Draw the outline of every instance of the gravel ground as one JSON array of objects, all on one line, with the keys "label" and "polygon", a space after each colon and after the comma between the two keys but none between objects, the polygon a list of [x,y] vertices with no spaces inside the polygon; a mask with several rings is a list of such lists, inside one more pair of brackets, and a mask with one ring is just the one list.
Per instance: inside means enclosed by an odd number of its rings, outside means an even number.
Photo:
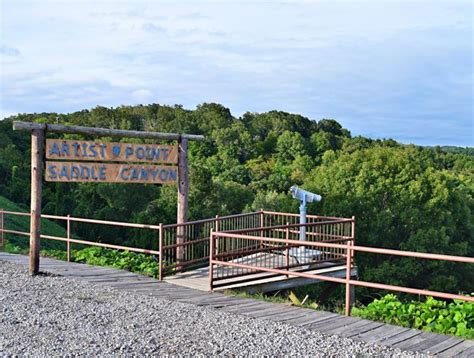
[{"label": "gravel ground", "polygon": [[170,301],[145,295],[128,293],[80,281],[54,276],[44,276],[28,277],[26,267],[0,261],[0,356],[11,355],[57,356],[62,355],[100,356],[109,355],[129,356],[158,355],[222,355],[313,356],[356,357],[373,356],[416,356],[389,348],[361,343],[335,336],[329,336],[284,324],[258,320],[193,305]]}]

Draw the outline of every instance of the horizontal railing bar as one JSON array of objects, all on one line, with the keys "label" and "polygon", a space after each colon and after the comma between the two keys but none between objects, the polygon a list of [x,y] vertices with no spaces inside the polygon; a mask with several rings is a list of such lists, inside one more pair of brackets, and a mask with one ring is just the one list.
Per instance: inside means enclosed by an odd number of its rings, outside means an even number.
[{"label": "horizontal railing bar", "polygon": [[300,223],[286,225],[286,224],[271,226],[267,226],[259,227],[244,229],[226,230],[220,232],[229,233],[235,233],[239,232],[240,233],[251,232],[264,231],[280,229],[284,229],[292,227],[308,227],[321,226],[331,224],[350,223],[355,221],[352,219],[340,219],[332,221],[324,221],[311,223],[299,224]]},{"label": "horizontal railing bar", "polygon": [[[255,272],[249,272],[247,273],[240,273],[228,275],[221,277],[214,277],[212,281],[221,281],[238,277],[244,277],[244,280],[232,280],[232,284],[234,284],[251,281],[256,279],[249,278],[251,279],[245,279],[245,276],[255,275]],[[320,264],[330,262],[341,267],[341,270],[346,270],[345,266],[346,258],[335,258],[333,259],[321,260],[313,263],[316,264]],[[288,268],[300,268],[304,266],[311,266],[307,263],[305,264],[294,264],[289,266]],[[315,267],[310,267],[303,270],[299,270],[296,272],[305,272],[310,271],[315,269]],[[279,276],[278,274],[274,274],[267,277]],[[276,269],[286,269],[286,265],[285,268],[280,267]],[[227,285],[225,283],[220,285]]]},{"label": "horizontal railing bar", "polygon": [[[448,255],[437,254],[416,252],[369,247],[357,246],[350,246],[350,250],[362,252],[376,253],[399,256],[420,258],[436,260],[469,263],[474,264],[474,257],[467,257]],[[235,234],[224,232],[213,232],[214,237],[222,237],[262,241],[283,243],[294,244],[299,243],[300,246],[305,246],[322,247],[348,249],[347,245],[334,244],[322,242],[316,242],[270,238]]]},{"label": "horizontal railing bar", "polygon": [[205,238],[192,241],[182,242],[184,243],[175,244],[164,246],[163,245],[163,250],[167,249],[171,249],[173,248],[189,246],[195,244],[209,241],[209,237]]},{"label": "horizontal railing bar", "polygon": [[0,212],[4,214],[8,214],[20,216],[31,216],[31,213],[23,212],[16,212],[10,211],[0,210]]},{"label": "horizontal railing bar", "polygon": [[[280,216],[287,216],[296,217],[300,217],[300,214],[292,213],[285,213],[279,212],[267,211],[263,210],[262,212],[265,214]],[[345,218],[328,216],[310,215],[309,214],[305,216],[308,218],[317,219],[343,219]]]},{"label": "horizontal railing bar", "polygon": [[48,124],[31,122],[17,121],[13,121],[13,130],[32,130],[36,129],[45,130],[49,132],[60,133],[81,134],[86,135],[123,137],[136,138],[161,139],[174,140],[184,139],[193,140],[204,140],[205,138],[203,135],[168,133],[129,130],[113,129],[103,128],[87,127],[70,125]]},{"label": "horizontal railing bar", "polygon": [[26,236],[30,236],[30,233],[28,232],[24,232],[13,230],[4,229],[0,229],[0,232],[8,233],[13,234]]},{"label": "horizontal railing bar", "polygon": [[417,289],[391,285],[354,280],[347,280],[345,279],[314,274],[307,274],[303,272],[298,272],[286,270],[267,268],[221,261],[212,259],[211,263],[218,265],[238,267],[241,268],[280,274],[282,275],[297,276],[313,279],[319,279],[325,281],[354,285],[371,288],[383,289],[387,290],[403,292],[413,294],[437,297],[448,299],[457,299],[472,302],[474,302],[474,297],[427,290]]},{"label": "horizontal railing bar", "polygon": [[215,218],[204,219],[191,221],[188,221],[184,223],[177,224],[177,223],[173,224],[169,224],[163,225],[163,228],[172,228],[184,226],[189,226],[197,224],[207,223],[211,222],[220,221],[227,219],[237,218],[250,216],[259,214],[262,212],[252,212],[250,213],[236,214],[224,216],[220,216]]},{"label": "horizontal railing bar", "polygon": [[158,255],[159,257],[160,252],[158,251],[145,249],[126,247],[128,246],[121,246],[117,245],[100,243],[96,242],[84,241],[86,240],[70,239],[68,240],[67,238],[47,235],[40,235],[41,238],[49,239],[59,241],[66,242],[68,241],[72,243],[82,244],[92,246],[96,246],[106,248],[136,252],[141,253]]},{"label": "horizontal railing bar", "polygon": [[211,261],[212,264],[235,267],[239,268],[248,269],[259,271],[263,271],[273,273],[292,276],[290,275],[313,279],[320,279],[338,283],[345,283],[346,281],[345,279],[325,276],[313,274],[308,274],[303,272],[291,271],[279,269],[275,269],[263,267],[259,267],[231,262],[221,261],[213,259]]},{"label": "horizontal railing bar", "polygon": [[[336,237],[341,239],[339,240],[351,240],[353,239],[352,236],[348,236],[332,234],[319,233],[315,232],[309,232],[307,231],[305,232],[306,236],[312,236],[331,237]],[[297,230],[289,230],[288,229],[289,233],[295,234],[299,234],[299,231]],[[282,229],[276,229],[272,231],[281,232],[285,232],[288,230]],[[260,231],[262,230],[258,230],[256,231]]]},{"label": "horizontal railing bar", "polygon": [[412,294],[420,295],[437,297],[447,299],[457,299],[467,301],[474,302],[474,297],[456,294],[445,293],[443,292],[435,291],[420,289],[409,288],[400,286],[383,284],[379,283],[365,282],[367,281],[350,280],[348,284],[358,286],[379,289],[402,292]]},{"label": "horizontal railing bar", "polygon": [[[66,221],[68,220],[77,222],[81,222],[99,224],[117,226],[136,228],[150,229],[155,230],[159,230],[161,226],[157,225],[143,224],[135,223],[131,223],[115,221],[100,220],[83,218],[69,216],[63,216],[46,214],[42,214],[41,218],[57,220],[62,220]],[[16,212],[8,211],[0,211],[7,214],[22,216],[31,216],[31,213]]]},{"label": "horizontal railing bar", "polygon": [[207,261],[209,258],[209,256],[204,256],[204,257],[191,260],[188,260],[184,262],[177,262],[171,265],[166,266],[165,269],[181,267],[185,267],[198,263],[202,261]]},{"label": "horizontal railing bar", "polygon": [[43,218],[61,220],[68,220],[76,222],[80,222],[106,225],[126,227],[159,230],[161,226],[157,225],[142,224],[134,223],[130,223],[114,221],[91,219],[75,217],[60,216],[44,214],[40,216]]}]

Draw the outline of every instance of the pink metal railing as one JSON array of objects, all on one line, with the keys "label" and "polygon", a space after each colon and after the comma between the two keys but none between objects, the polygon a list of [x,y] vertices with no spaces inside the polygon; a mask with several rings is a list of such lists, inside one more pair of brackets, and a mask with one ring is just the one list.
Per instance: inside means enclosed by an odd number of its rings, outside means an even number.
[{"label": "pink metal railing", "polygon": [[[303,241],[286,238],[285,239],[251,235],[232,232],[211,232],[209,269],[210,289],[214,289],[214,281],[225,278],[221,275],[226,270],[230,272],[234,269],[241,270],[242,274],[267,273],[296,277],[301,277],[344,284],[346,289],[345,306],[346,315],[350,315],[351,299],[350,291],[352,286],[359,286],[371,288],[395,291],[413,294],[437,297],[447,299],[456,299],[474,302],[474,297],[456,294],[427,290],[357,280],[351,279],[351,270],[354,264],[354,252],[360,252],[435,260],[474,264],[474,258],[466,257],[396,250],[359,246],[355,246],[353,240],[346,240],[346,244],[317,241]],[[276,251],[283,253],[291,247],[303,247],[314,250],[323,251],[329,249],[336,249],[344,255],[345,262],[346,278],[332,277],[299,271],[294,267],[282,265],[282,261],[269,261],[262,263],[256,260],[238,260],[243,257],[235,254],[231,251],[225,251],[229,246],[236,245],[243,240],[249,248],[251,243],[256,247],[260,245],[271,247]],[[353,236],[355,221],[351,219],[352,231]],[[308,223],[307,228],[314,225]],[[287,231],[292,227],[288,225]],[[223,246],[222,242],[227,242]],[[228,242],[236,242],[234,244]]]},{"label": "pink metal railing", "polygon": [[[263,211],[225,216],[187,222],[182,224],[158,225],[152,225],[100,220],[67,216],[50,215],[44,214],[40,217],[47,219],[66,221],[66,237],[61,237],[50,235],[42,234],[40,238],[66,242],[67,261],[71,261],[71,244],[79,244],[156,255],[159,260],[159,277],[163,278],[165,274],[171,274],[199,266],[207,265],[209,258],[209,240],[211,230],[248,232],[253,235],[284,235],[286,231],[280,227],[274,226],[270,229],[261,227],[279,224],[283,222],[297,222],[300,217],[296,214]],[[155,250],[76,239],[71,236],[71,226],[72,222],[115,226],[119,227],[145,229],[156,231],[159,250]],[[307,215],[309,223],[317,222],[322,223],[318,230],[313,231],[308,230],[307,235],[310,240],[327,240],[332,238],[338,230],[342,233],[343,229],[340,223],[338,229],[334,226],[333,231],[327,226],[322,226],[325,220],[342,220],[338,218]],[[17,212],[0,210],[0,244],[3,245],[5,233],[24,236],[30,236],[29,232],[7,229],[4,221],[5,215],[12,215],[30,217],[30,213]],[[335,249],[331,258],[328,254],[327,259],[334,259],[340,256]],[[291,238],[298,233],[291,229],[288,233]],[[260,229],[256,232],[250,233],[256,228]],[[246,247],[247,252],[253,248]],[[266,250],[262,246],[259,250]]]},{"label": "pink metal railing", "polygon": [[[67,216],[50,215],[42,214],[41,218],[53,220],[57,220],[66,221],[66,237],[55,236],[43,234],[39,237],[43,239],[65,242],[67,248],[66,252],[68,261],[71,261],[71,244],[76,244],[106,248],[110,249],[123,250],[132,252],[156,255],[161,259],[161,254],[160,250],[154,250],[127,246],[110,244],[106,243],[82,240],[72,238],[71,231],[71,223],[76,222],[115,226],[120,227],[145,229],[157,231],[157,240],[159,240],[161,229],[161,225],[153,225],[130,223],[114,221],[99,220]],[[23,236],[30,236],[30,232],[24,232],[16,230],[11,230],[6,228],[5,217],[7,215],[30,217],[30,213],[17,212],[0,210],[0,232],[2,245],[4,241],[4,234],[11,234]]]}]

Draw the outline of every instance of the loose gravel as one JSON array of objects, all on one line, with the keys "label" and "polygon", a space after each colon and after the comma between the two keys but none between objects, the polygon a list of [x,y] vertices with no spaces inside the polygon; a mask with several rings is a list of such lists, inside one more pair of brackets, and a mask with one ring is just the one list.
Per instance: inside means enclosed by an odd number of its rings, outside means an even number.
[{"label": "loose gravel", "polygon": [[403,352],[385,347],[357,342],[336,336],[330,336],[285,324],[265,321],[145,295],[125,292],[63,277],[43,275],[34,277],[28,276],[25,266],[0,261],[0,356],[11,355],[55,356],[62,355],[101,356],[107,355],[130,356],[161,355],[207,356],[211,355],[238,356],[290,356],[339,357],[389,356],[412,357],[422,355]]}]

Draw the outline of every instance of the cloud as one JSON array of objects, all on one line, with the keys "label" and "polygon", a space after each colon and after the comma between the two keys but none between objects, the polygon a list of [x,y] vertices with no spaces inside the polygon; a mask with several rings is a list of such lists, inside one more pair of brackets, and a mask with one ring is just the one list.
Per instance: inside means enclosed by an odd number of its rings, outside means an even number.
[{"label": "cloud", "polygon": [[5,46],[1,46],[0,49],[0,54],[6,56],[16,57],[21,55],[21,53],[18,49],[11,47]]},{"label": "cloud", "polygon": [[134,101],[138,103],[145,103],[151,100],[153,96],[153,94],[150,90],[144,89],[140,89],[132,92],[131,95]]},{"label": "cloud", "polygon": [[132,2],[97,2],[93,8],[82,2],[56,3],[4,3],[2,20],[0,101],[2,112],[75,111],[100,105],[113,106],[154,101],[169,104],[182,104],[190,109],[203,102],[220,102],[232,109],[236,116],[248,111],[284,110],[302,114],[314,119],[335,118],[356,134],[393,138],[421,143],[472,145],[472,15],[469,4],[410,2],[387,3],[323,2],[272,3],[262,2],[175,2]]}]

